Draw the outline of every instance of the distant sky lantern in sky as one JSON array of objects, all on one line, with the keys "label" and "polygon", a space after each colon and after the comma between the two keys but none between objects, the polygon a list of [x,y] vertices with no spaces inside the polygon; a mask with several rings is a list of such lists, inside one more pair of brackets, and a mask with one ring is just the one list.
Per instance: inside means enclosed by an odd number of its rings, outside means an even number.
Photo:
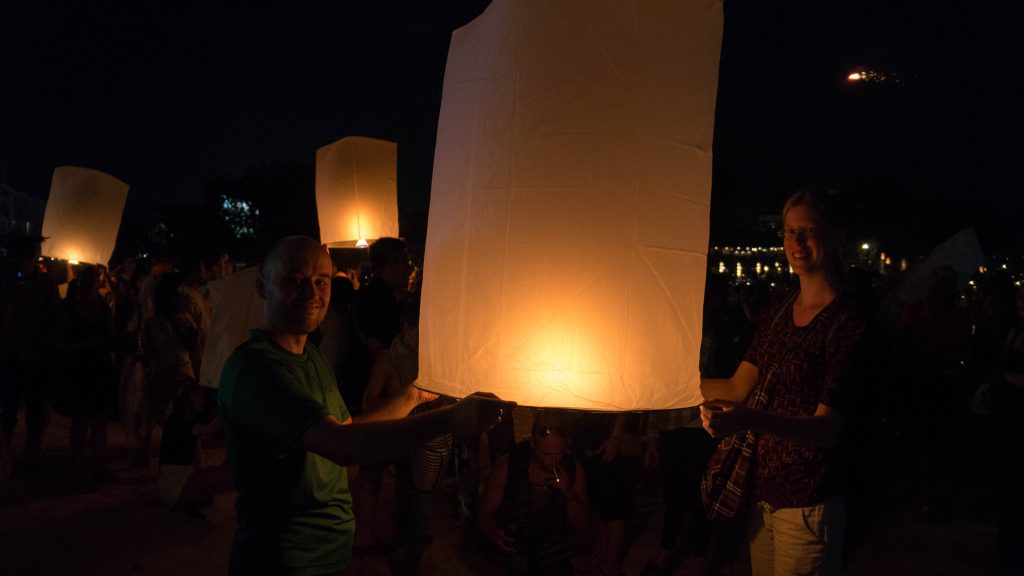
[{"label": "distant sky lantern in sky", "polygon": [[331,247],[364,247],[379,237],[397,237],[399,233],[396,176],[397,146],[394,142],[363,137],[350,136],[318,149],[316,156],[316,196],[321,242]]},{"label": "distant sky lantern in sky", "polygon": [[54,170],[42,225],[42,235],[48,238],[43,244],[42,252],[45,256],[76,262],[107,265],[113,252],[128,192],[129,185],[110,175],[100,171],[82,167],[62,166]]},{"label": "distant sky lantern in sky", "polygon": [[419,381],[422,388],[459,397],[483,389],[524,405],[619,411],[693,406],[700,402],[698,362],[709,221],[713,123],[722,28],[721,0],[641,0],[621,2],[494,0],[480,17],[453,34],[448,57],[435,157],[425,259]]},{"label": "distant sky lantern in sky", "polygon": [[893,71],[883,71],[862,69],[848,74],[847,79],[850,82],[863,82],[881,84],[889,84],[898,86],[902,86],[903,82],[899,75]]}]

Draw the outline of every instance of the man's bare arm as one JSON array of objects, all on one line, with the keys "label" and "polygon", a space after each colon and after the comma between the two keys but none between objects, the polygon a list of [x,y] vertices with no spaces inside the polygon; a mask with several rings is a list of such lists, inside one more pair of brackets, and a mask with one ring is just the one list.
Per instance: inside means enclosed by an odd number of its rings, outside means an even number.
[{"label": "man's bare arm", "polygon": [[369,403],[363,403],[367,411],[359,415],[353,417],[354,423],[361,424],[403,418],[414,408],[419,404],[437,399],[439,395],[418,389],[414,385],[404,386],[399,394],[390,397],[378,398]]},{"label": "man's bare arm", "polygon": [[419,445],[448,432],[470,435],[477,434],[491,427],[499,421],[502,414],[510,410],[514,404],[501,401],[491,396],[475,394],[452,406],[404,418],[366,422],[354,422],[350,419],[343,422],[332,416],[326,416],[303,434],[303,444],[310,451],[325,457],[340,465],[365,464],[385,461],[403,455]]}]

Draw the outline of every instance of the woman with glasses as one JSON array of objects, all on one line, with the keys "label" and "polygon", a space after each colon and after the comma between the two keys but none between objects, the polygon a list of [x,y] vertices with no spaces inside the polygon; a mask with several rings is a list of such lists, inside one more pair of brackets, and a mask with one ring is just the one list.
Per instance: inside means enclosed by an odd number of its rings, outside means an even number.
[{"label": "woman with glasses", "polygon": [[[749,540],[753,574],[840,574],[846,511],[841,494],[844,467],[842,444],[844,421],[855,409],[853,399],[859,386],[854,377],[855,357],[866,326],[851,298],[842,293],[841,282],[844,270],[840,255],[842,236],[839,214],[826,197],[804,191],[793,196],[784,204],[782,238],[787,260],[799,280],[799,288],[761,313],[757,333],[732,378],[702,380],[702,395],[707,399],[700,409],[704,428],[715,438],[750,432],[756,433],[756,448],[753,454]],[[756,396],[761,409],[748,406]]]}]

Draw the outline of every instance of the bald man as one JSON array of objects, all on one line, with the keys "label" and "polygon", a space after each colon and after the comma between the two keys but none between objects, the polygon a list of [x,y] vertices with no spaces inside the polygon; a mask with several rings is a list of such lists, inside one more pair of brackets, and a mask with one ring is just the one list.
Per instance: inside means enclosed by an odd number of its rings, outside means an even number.
[{"label": "bald man", "polygon": [[376,411],[360,415],[354,422],[338,393],[335,378],[322,353],[306,338],[324,318],[329,302],[333,265],[327,250],[309,237],[288,237],[279,242],[268,255],[260,271],[257,290],[264,301],[264,327],[236,349],[226,363],[221,376],[219,402],[227,438],[228,453],[238,493],[236,508],[238,524],[231,554],[230,574],[346,574],[351,555],[354,524],[345,466],[390,460],[443,433],[477,434],[496,423],[510,405],[482,395],[474,395],[448,408],[405,418],[414,406],[433,397],[412,387]]}]

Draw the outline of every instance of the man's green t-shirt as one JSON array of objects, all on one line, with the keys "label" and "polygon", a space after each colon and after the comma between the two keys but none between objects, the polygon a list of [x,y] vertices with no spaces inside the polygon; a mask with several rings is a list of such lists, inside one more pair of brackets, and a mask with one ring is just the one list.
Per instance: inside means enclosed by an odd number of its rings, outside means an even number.
[{"label": "man's green t-shirt", "polygon": [[236,507],[237,525],[229,569],[232,574],[268,573],[319,574],[339,571],[350,564],[354,526],[346,469],[303,448],[302,435],[329,413],[344,422],[350,415],[338,392],[334,376],[323,354],[309,343],[300,356],[284,350],[263,331],[254,331],[250,340],[240,345],[226,362],[220,379],[219,404],[226,435],[228,454],[238,492]]}]

